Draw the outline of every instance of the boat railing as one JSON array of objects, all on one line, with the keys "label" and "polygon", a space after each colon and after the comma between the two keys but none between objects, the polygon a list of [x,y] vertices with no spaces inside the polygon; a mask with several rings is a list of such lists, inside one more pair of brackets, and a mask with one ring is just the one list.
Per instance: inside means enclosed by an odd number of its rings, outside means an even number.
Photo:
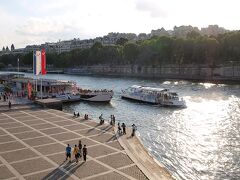
[{"label": "boat railing", "polygon": [[79,89],[79,92],[82,93],[93,93],[104,92],[108,92],[106,93],[110,92],[108,93],[113,92],[113,90],[109,90],[105,89],[97,90],[83,89]]}]

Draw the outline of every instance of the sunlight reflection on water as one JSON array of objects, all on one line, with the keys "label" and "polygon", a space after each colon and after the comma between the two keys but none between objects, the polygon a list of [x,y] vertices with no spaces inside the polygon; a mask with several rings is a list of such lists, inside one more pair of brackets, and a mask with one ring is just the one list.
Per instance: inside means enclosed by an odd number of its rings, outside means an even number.
[{"label": "sunlight reflection on water", "polygon": [[[107,119],[113,113],[116,117],[117,121],[124,122],[129,126],[134,123],[137,124],[141,139],[151,154],[155,156],[177,179],[240,179],[240,97],[240,85],[234,85],[189,82],[187,81],[167,81],[143,79],[119,78],[110,78],[64,75],[47,75],[48,78],[71,80],[75,80],[80,86],[94,89],[110,88],[114,87],[114,96],[110,104],[101,105],[92,103],[82,102],[64,106],[64,110],[69,112],[78,111],[82,114],[87,113],[93,118],[97,119],[102,112]],[[134,84],[151,86],[164,88],[168,88],[176,92],[186,100],[187,104],[187,108],[181,109],[163,108],[146,104],[127,101],[120,98],[121,89],[124,89]]]}]

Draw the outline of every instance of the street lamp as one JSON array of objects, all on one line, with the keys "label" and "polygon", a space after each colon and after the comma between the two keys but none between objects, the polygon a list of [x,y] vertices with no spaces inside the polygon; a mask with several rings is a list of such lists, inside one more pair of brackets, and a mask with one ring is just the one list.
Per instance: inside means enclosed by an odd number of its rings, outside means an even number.
[{"label": "street lamp", "polygon": [[230,62],[232,66],[232,78],[234,78],[234,61],[230,61]]},{"label": "street lamp", "polygon": [[19,76],[19,58],[17,59],[18,63],[18,78]]}]

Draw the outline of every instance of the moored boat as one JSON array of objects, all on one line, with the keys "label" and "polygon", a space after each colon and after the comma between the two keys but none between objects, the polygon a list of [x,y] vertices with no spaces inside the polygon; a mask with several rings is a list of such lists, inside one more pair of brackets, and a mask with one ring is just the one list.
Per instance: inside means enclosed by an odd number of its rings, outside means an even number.
[{"label": "moored boat", "polygon": [[182,99],[184,98],[179,98],[178,94],[176,92],[172,92],[167,89],[156,88],[143,86],[134,85],[122,91],[122,98],[125,98],[140,101],[149,103],[156,104],[163,106],[180,107],[186,107],[186,102]]},{"label": "moored boat", "polygon": [[80,99],[82,100],[96,102],[110,102],[112,98],[114,93],[113,92],[112,90],[105,90],[107,89],[99,90],[95,90],[83,89],[79,89]]}]

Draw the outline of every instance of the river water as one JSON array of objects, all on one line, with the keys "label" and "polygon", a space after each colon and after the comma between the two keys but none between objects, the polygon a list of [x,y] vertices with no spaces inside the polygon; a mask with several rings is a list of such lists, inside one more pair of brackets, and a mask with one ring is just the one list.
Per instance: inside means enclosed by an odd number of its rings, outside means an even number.
[{"label": "river water", "polygon": [[[134,122],[137,126],[139,135],[144,145],[155,158],[165,166],[176,179],[240,179],[240,85],[215,84],[184,81],[169,81],[142,79],[106,77],[79,76],[75,75],[57,75],[49,74],[45,78],[64,80],[71,80],[76,81],[79,86],[83,88],[98,89],[113,89],[115,94],[112,100],[109,104],[101,104],[97,103],[81,102],[70,104],[64,106],[64,111],[70,112],[77,111],[82,115],[86,113],[92,118],[98,119],[99,115],[103,112],[103,117],[108,119],[111,114],[115,115],[117,121],[124,122],[130,127]],[[151,86],[171,89],[177,93],[186,100],[187,108],[181,109],[166,108],[148,104],[129,101],[120,98],[121,90],[135,84],[140,85]],[[31,76],[30,73],[25,75]]]}]

